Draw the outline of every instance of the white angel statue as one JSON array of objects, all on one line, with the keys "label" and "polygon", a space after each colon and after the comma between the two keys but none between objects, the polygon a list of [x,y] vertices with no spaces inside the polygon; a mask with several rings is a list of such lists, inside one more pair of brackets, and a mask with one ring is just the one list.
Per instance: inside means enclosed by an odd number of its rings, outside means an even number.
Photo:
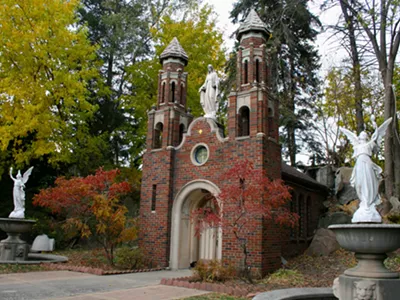
[{"label": "white angel statue", "polygon": [[378,151],[380,143],[388,127],[391,122],[392,118],[387,119],[379,128],[376,125],[374,116],[372,116],[371,120],[375,128],[375,131],[369,141],[368,138],[368,134],[363,130],[357,138],[356,134],[344,128],[339,129],[345,134],[352,144],[354,151],[353,156],[356,160],[349,183],[355,188],[360,201],[359,209],[353,214],[352,223],[370,222],[375,223],[380,223],[382,219],[375,206],[381,203],[380,197],[378,191],[378,187],[380,176],[382,169],[371,160],[372,154]]},{"label": "white angel statue", "polygon": [[20,169],[15,179],[12,175],[13,168],[11,166],[10,171],[10,176],[13,181],[14,181],[13,196],[14,206],[14,210],[10,213],[9,218],[18,218],[22,219],[25,218],[25,193],[24,189],[27,182],[32,172],[33,168],[34,167],[30,167],[25,173],[22,177],[21,174]]}]

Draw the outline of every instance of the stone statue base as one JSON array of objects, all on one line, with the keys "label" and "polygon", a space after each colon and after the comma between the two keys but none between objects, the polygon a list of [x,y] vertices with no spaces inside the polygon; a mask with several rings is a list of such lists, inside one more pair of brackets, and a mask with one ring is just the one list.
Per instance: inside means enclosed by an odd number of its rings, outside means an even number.
[{"label": "stone statue base", "polygon": [[20,234],[30,232],[33,226],[37,222],[34,220],[17,219],[9,218],[0,218],[0,229],[6,232],[8,236],[8,238],[0,242],[0,261],[23,261],[27,260],[28,255],[30,247],[26,242],[20,239]]},{"label": "stone statue base", "polygon": [[0,261],[23,261],[27,260],[29,249],[30,248],[28,244],[20,239],[18,235],[11,235],[9,234],[7,239],[1,241],[0,244]]},{"label": "stone statue base", "polygon": [[400,279],[373,279],[360,277],[356,277],[344,275],[340,275],[336,283],[340,287],[337,289],[333,287],[335,296],[341,300],[347,300],[351,299],[358,300],[398,300],[400,293]]},{"label": "stone statue base", "polygon": [[216,119],[216,112],[212,112],[214,113],[208,113],[204,114],[204,118],[208,118],[212,119],[216,121],[217,117]]},{"label": "stone statue base", "polygon": [[375,205],[370,206],[366,206],[361,203],[359,208],[354,214],[352,219],[352,223],[382,223],[382,219],[380,215],[376,209]]},{"label": "stone statue base", "polygon": [[23,218],[25,218],[24,209],[19,209],[21,210],[15,210],[10,213],[9,218],[25,219]]}]

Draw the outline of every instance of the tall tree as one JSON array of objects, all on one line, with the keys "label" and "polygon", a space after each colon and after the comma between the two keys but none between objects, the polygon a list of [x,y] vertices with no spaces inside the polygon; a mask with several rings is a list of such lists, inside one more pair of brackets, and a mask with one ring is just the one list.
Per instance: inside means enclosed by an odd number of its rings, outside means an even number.
[{"label": "tall tree", "polygon": [[96,63],[95,47],[89,43],[85,26],[78,25],[75,16],[75,12],[79,4],[79,0],[61,1],[45,1],[31,0],[21,1],[3,0],[0,5],[0,125],[0,152],[12,152],[11,157],[19,167],[33,160],[45,158],[51,163],[56,164],[62,162],[73,163],[79,159],[76,151],[90,145],[93,150],[99,141],[96,137],[92,137],[88,134],[87,121],[95,111],[95,107],[86,100],[88,81],[96,77],[98,73]]},{"label": "tall tree", "polygon": [[322,4],[322,9],[328,10],[335,6],[339,5],[342,12],[341,16],[335,25],[329,25],[328,28],[332,29],[335,33],[336,38],[337,34],[341,35],[340,46],[347,51],[351,60],[352,72],[353,89],[348,91],[349,93],[354,94],[354,101],[352,104],[355,109],[355,120],[357,125],[354,131],[358,133],[364,130],[362,87],[362,80],[361,76],[362,68],[362,59],[365,52],[365,47],[364,42],[360,40],[359,25],[357,22],[357,16],[349,8],[347,4],[349,2],[353,2],[353,0],[343,0],[337,1],[327,0]]},{"label": "tall tree", "polygon": [[346,36],[348,41],[350,55],[352,60],[352,72],[354,84],[354,98],[356,121],[357,125],[356,132],[359,133],[364,130],[364,122],[362,104],[361,70],[360,57],[359,49],[357,43],[357,32],[356,28],[357,24],[356,20],[357,16],[353,14],[351,10],[348,9],[348,0],[340,0],[340,5],[343,15],[345,23],[345,28],[347,32]]},{"label": "tall tree", "polygon": [[400,197],[400,151],[399,124],[396,112],[396,105],[393,90],[393,81],[396,58],[399,50],[400,40],[400,19],[399,2],[391,0],[354,0],[352,1],[343,1],[347,8],[353,15],[357,16],[357,22],[362,29],[372,48],[371,51],[374,55],[378,64],[382,82],[385,90],[384,109],[384,116],[385,120],[393,116],[393,122],[386,134],[385,139],[385,183],[386,195],[389,199],[392,196]]},{"label": "tall tree", "polygon": [[307,7],[308,0],[289,0],[285,1],[269,0],[239,0],[235,3],[231,16],[235,22],[247,15],[251,7],[256,9],[264,22],[269,25],[272,33],[270,42],[272,58],[271,67],[275,75],[272,79],[272,87],[282,106],[281,111],[281,123],[284,129],[282,138],[292,165],[296,165],[296,154],[300,148],[297,138],[303,141],[314,151],[318,151],[318,145],[314,144],[309,130],[313,125],[308,121],[312,119],[312,106],[316,99],[318,92],[318,79],[316,73],[319,67],[319,58],[313,44],[317,35],[317,28],[320,24],[318,18],[311,13]]},{"label": "tall tree", "polygon": [[[347,140],[343,140],[339,139],[339,126],[342,126],[354,132],[358,129],[359,122],[356,112],[357,108],[355,104],[357,102],[358,96],[353,93],[355,86],[353,67],[331,68],[325,79],[326,85],[324,96],[316,105],[318,109],[318,121],[320,125],[317,130],[325,146],[325,154],[326,162],[338,167],[342,166],[351,156],[350,145]],[[380,102],[384,92],[382,87],[377,80],[379,75],[366,71],[360,72],[361,78],[361,99],[363,99],[361,110],[363,111],[363,124],[370,125],[370,131],[374,130],[369,122],[371,115],[375,115],[380,123],[383,118],[383,107]]]},{"label": "tall tree", "polygon": [[[161,67],[159,57],[162,52],[175,36],[181,45],[185,50],[189,58],[189,62],[185,70],[188,74],[187,100],[189,109],[190,107],[194,116],[200,116],[202,111],[198,89],[204,82],[207,72],[207,67],[210,63],[217,72],[222,71],[225,61],[225,54],[222,44],[222,33],[217,30],[216,23],[216,16],[210,6],[206,5],[201,7],[197,4],[188,9],[180,20],[176,20],[169,14],[163,17],[157,29],[153,27],[152,36],[154,42],[155,52],[154,56],[150,59],[139,62],[127,69],[127,81],[135,86],[134,94],[130,97],[126,97],[126,101],[135,111],[136,120],[139,124],[139,130],[136,138],[141,139],[144,143],[147,130],[147,118],[146,111],[150,109],[156,102],[157,92],[157,74]],[[132,148],[131,156],[135,157],[139,155],[143,148],[139,147],[135,149]]]},{"label": "tall tree", "polygon": [[183,10],[192,0],[135,0],[131,1],[119,0],[82,0],[82,6],[80,10],[81,22],[88,24],[90,40],[99,46],[98,55],[103,62],[101,73],[102,77],[101,81],[92,82],[91,91],[99,107],[92,128],[93,133],[106,135],[109,142],[109,157],[113,164],[118,165],[129,161],[134,162],[136,158],[131,158],[128,149],[134,147],[141,148],[143,140],[137,139],[138,121],[142,116],[136,116],[135,109],[125,103],[125,100],[136,93],[136,82],[126,81],[127,69],[152,55],[152,44],[150,28],[157,27],[160,20],[168,8],[178,9],[179,4]]}]

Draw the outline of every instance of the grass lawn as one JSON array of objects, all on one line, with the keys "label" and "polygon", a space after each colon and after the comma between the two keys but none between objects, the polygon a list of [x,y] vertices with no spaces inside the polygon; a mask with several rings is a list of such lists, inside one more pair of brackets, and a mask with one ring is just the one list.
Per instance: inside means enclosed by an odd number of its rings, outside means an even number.
[{"label": "grass lawn", "polygon": [[41,265],[29,265],[9,264],[0,264],[0,274],[17,273],[31,272],[38,271],[43,271],[47,269]]}]

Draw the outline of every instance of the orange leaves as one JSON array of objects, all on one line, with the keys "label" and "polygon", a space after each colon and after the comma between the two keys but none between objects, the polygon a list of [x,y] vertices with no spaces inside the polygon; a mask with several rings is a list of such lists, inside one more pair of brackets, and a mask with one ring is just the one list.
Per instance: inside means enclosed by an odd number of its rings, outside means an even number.
[{"label": "orange leaves", "polygon": [[54,187],[42,190],[38,194],[34,196],[34,205],[38,205],[49,208],[54,213],[60,215],[66,218],[66,223],[64,227],[68,232],[75,231],[82,237],[88,237],[92,235],[101,243],[107,254],[110,264],[113,264],[113,250],[118,243],[135,239],[137,235],[137,229],[135,220],[127,219],[126,214],[128,211],[126,207],[121,204],[120,198],[132,191],[129,182],[117,182],[117,178],[119,174],[119,170],[104,171],[101,167],[95,174],[84,178],[80,177],[75,177],[68,179],[61,177],[56,179]]},{"label": "orange leaves", "polygon": [[55,187],[41,190],[39,194],[35,195],[33,200],[33,204],[49,208],[53,213],[67,215],[85,215],[93,213],[93,202],[96,197],[102,196],[109,200],[118,198],[130,192],[132,190],[128,182],[116,182],[117,175],[119,174],[119,170],[117,169],[109,171],[105,171],[101,168],[97,170],[95,175],[90,175],[84,178],[80,177],[74,177],[70,179],[63,177],[56,178]]}]

